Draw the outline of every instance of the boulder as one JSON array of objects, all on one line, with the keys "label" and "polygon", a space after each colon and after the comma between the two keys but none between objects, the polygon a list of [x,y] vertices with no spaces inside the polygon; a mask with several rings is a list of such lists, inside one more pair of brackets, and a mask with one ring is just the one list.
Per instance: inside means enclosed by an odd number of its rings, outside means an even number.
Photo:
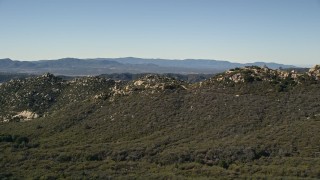
[{"label": "boulder", "polygon": [[39,118],[39,115],[37,113],[25,110],[26,111],[23,111],[19,113],[18,114],[13,116],[12,119],[18,119],[27,121],[30,120],[34,119]]}]

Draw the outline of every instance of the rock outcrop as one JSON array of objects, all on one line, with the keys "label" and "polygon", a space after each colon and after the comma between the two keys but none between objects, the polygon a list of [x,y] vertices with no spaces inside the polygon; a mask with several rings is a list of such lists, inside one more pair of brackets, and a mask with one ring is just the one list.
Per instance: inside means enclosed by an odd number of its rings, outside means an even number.
[{"label": "rock outcrop", "polygon": [[314,67],[309,70],[308,75],[313,77],[317,80],[320,80],[320,65],[315,65]]},{"label": "rock outcrop", "polygon": [[157,92],[167,90],[183,90],[187,89],[187,83],[183,82],[184,81],[179,81],[173,78],[171,78],[159,75],[147,75],[137,80],[130,82],[124,87],[124,90],[127,92],[140,91],[146,90],[150,90],[154,92],[157,91]]},{"label": "rock outcrop", "polygon": [[37,113],[30,111],[26,110],[24,111],[23,111],[19,113],[18,114],[13,116],[12,119],[18,119],[19,121],[23,120],[26,121],[34,119],[39,118],[39,115]]},{"label": "rock outcrop", "polygon": [[305,73],[298,73],[298,72],[294,70],[288,71],[276,69],[276,70],[271,69],[267,67],[250,66],[248,67],[239,68],[231,69],[223,73],[221,73],[209,79],[207,82],[212,83],[216,82],[231,83],[245,83],[257,81],[265,81],[277,83],[281,83],[290,81],[296,83],[302,83],[302,81],[311,80],[320,80],[320,66],[316,64],[316,66],[310,69],[309,72]]},{"label": "rock outcrop", "polygon": [[270,69],[266,67],[250,66],[249,67],[230,69],[230,70],[216,76],[211,79],[211,81],[216,81],[221,82],[221,81],[238,83],[243,82],[264,81],[271,81],[282,80],[290,78],[290,79],[297,80],[299,76],[299,74],[294,71],[290,72],[283,71]]}]

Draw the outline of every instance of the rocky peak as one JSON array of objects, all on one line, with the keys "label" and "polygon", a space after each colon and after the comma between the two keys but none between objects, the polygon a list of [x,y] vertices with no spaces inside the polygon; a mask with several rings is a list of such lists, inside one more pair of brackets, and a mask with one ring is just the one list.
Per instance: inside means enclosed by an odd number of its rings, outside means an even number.
[{"label": "rocky peak", "polygon": [[143,77],[142,77],[135,81],[134,81],[127,86],[130,86],[131,88],[144,89],[164,90],[166,89],[186,89],[186,83],[177,80],[173,78],[168,77],[159,75],[147,75]]},{"label": "rocky peak", "polygon": [[142,77],[136,80],[132,81],[131,81],[125,84],[122,84],[122,86],[115,86],[113,89],[114,95],[129,95],[135,92],[142,93],[149,93],[154,94],[152,93],[168,90],[180,90],[187,89],[187,83],[183,82],[184,81],[179,81],[173,78],[160,75],[149,74]]},{"label": "rocky peak", "polygon": [[291,73],[283,71],[278,70],[274,70],[267,67],[249,66],[246,67],[231,69],[227,71],[212,78],[211,81],[216,81],[220,82],[222,81],[229,82],[233,82],[237,83],[242,82],[265,81],[270,81],[278,79],[294,78],[296,77],[295,72],[291,72]]},{"label": "rocky peak", "polygon": [[309,81],[316,81],[320,80],[320,65],[317,65],[312,68],[307,73],[303,72],[299,72],[295,70],[289,70],[271,69],[267,67],[250,66],[239,68],[231,69],[223,73],[218,74],[206,81],[200,82],[200,86],[207,84],[216,83],[227,83],[225,84],[234,83],[248,83],[256,81],[264,81],[271,82],[275,84],[298,84]]},{"label": "rocky peak", "polygon": [[53,78],[54,76],[54,75],[50,73],[46,73],[44,74],[40,77],[49,78]]},{"label": "rocky peak", "polygon": [[310,69],[309,70],[308,75],[313,77],[317,80],[320,80],[320,65],[316,65]]},{"label": "rocky peak", "polygon": [[29,84],[31,82],[35,83],[44,84],[49,83],[53,85],[53,84],[58,82],[62,82],[62,79],[58,77],[53,74],[49,73],[46,73],[40,76],[34,77],[30,77],[26,79]]}]

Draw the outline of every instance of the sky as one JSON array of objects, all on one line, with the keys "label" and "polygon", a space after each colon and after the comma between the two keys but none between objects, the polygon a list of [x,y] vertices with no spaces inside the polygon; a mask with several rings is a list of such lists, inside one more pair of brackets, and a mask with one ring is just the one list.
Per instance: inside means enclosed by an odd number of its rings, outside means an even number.
[{"label": "sky", "polygon": [[67,57],[86,58],[104,57],[106,58],[127,57],[178,59],[204,59],[227,60],[234,62],[251,62],[260,61],[299,65],[310,65],[320,63],[320,0],[0,0],[0,58],[9,58],[19,60],[32,60],[55,59]]}]

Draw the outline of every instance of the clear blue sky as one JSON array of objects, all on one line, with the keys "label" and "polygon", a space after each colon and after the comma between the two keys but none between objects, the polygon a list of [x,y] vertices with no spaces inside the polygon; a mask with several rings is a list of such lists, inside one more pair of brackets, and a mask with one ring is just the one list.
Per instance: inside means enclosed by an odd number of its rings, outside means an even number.
[{"label": "clear blue sky", "polygon": [[261,61],[291,64],[320,64],[320,0],[314,0],[0,0],[0,58],[9,58],[23,60],[30,60],[51,59],[67,57],[89,58],[102,57],[125,57],[129,56],[147,58],[161,58],[180,59],[191,58],[229,60],[235,62],[246,62]]}]

